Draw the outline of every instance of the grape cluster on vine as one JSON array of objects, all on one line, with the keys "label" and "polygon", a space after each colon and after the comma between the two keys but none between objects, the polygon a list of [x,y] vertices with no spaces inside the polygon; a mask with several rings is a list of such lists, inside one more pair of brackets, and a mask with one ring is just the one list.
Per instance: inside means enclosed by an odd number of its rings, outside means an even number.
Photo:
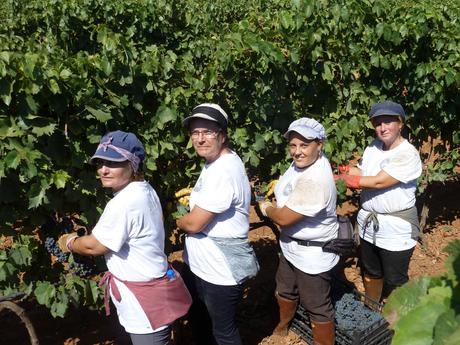
[{"label": "grape cluster on vine", "polygon": [[[81,277],[86,278],[97,273],[96,266],[91,258],[86,257],[73,253],[71,260],[69,254],[61,251],[54,237],[49,236],[56,233],[59,237],[62,234],[72,232],[74,226],[69,217],[65,217],[58,223],[52,218],[48,219],[47,222],[42,225],[40,229],[44,234],[48,235],[44,242],[44,246],[48,253],[56,257],[58,262],[63,263],[69,263],[69,270],[77,275]],[[80,229],[77,232],[80,236],[85,234],[85,230]]]},{"label": "grape cluster on vine", "polygon": [[358,300],[354,294],[350,293],[345,293],[335,304],[335,315],[337,327],[340,329],[348,331],[363,331],[384,318],[380,314],[367,308],[362,302]]},{"label": "grape cluster on vine", "polygon": [[83,256],[73,253],[73,259],[74,261],[70,263],[69,268],[74,271],[77,275],[81,277],[86,278],[93,275],[97,273],[96,270],[96,265],[95,267],[93,260],[88,257]]},{"label": "grape cluster on vine", "polygon": [[62,252],[54,238],[48,236],[45,240],[44,244],[45,248],[48,252],[56,257],[59,262],[64,263],[68,261],[68,254]]}]

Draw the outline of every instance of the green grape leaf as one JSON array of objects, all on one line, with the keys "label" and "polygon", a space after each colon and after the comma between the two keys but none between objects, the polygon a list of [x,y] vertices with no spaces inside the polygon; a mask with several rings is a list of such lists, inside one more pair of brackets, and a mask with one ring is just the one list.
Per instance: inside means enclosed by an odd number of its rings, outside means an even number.
[{"label": "green grape leaf", "polygon": [[156,114],[156,116],[157,120],[156,125],[159,129],[163,129],[165,124],[169,122],[174,121],[177,119],[177,114],[175,110],[171,108],[164,105],[160,106]]},{"label": "green grape leaf", "polygon": [[27,247],[23,246],[19,246],[11,248],[9,253],[11,258],[16,265],[20,266],[25,265],[29,265],[32,259],[32,254],[30,250]]},{"label": "green grape leaf", "polygon": [[62,170],[58,170],[52,174],[52,179],[51,177],[52,182],[58,189],[63,188],[65,187],[66,183],[70,178],[70,176],[67,171]]},{"label": "green grape leaf", "polygon": [[50,307],[52,303],[52,300],[55,298],[56,294],[56,289],[53,284],[47,281],[41,281],[37,282],[36,287],[34,291],[35,296],[37,299],[38,303],[39,303],[48,307]]},{"label": "green grape leaf", "polygon": [[104,123],[113,118],[110,112],[104,111],[99,109],[95,109],[89,106],[85,106],[85,108],[90,114],[94,116],[94,118],[98,120],[100,122]]}]

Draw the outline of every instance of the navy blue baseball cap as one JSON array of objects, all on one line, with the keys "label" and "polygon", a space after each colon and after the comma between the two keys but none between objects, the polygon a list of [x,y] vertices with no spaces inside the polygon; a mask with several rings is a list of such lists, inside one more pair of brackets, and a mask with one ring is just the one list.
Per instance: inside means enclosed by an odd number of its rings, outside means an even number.
[{"label": "navy blue baseball cap", "polygon": [[137,157],[139,161],[143,161],[145,157],[145,150],[142,144],[133,133],[118,130],[116,131],[107,133],[102,138],[99,145],[96,150],[95,154],[90,158],[90,163],[93,164],[95,159],[103,159],[109,161],[122,162],[128,160],[137,160],[133,156]]},{"label": "navy blue baseball cap", "polygon": [[404,120],[406,116],[405,112],[402,106],[398,103],[391,101],[385,101],[374,104],[371,108],[369,115],[371,119],[378,116],[385,115],[395,116],[399,116]]}]

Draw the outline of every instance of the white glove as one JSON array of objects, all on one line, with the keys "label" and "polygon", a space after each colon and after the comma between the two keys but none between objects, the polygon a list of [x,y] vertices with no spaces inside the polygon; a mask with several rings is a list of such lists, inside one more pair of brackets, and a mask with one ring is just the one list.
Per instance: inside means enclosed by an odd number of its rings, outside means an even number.
[{"label": "white glove", "polygon": [[266,212],[266,211],[268,207],[273,207],[272,203],[269,201],[262,201],[258,203],[261,212],[265,217],[269,217],[268,216]]}]

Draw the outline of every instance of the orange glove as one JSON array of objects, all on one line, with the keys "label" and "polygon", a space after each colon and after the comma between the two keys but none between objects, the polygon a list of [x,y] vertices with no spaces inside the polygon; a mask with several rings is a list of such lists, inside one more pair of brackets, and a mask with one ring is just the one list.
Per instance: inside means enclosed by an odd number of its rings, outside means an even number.
[{"label": "orange glove", "polygon": [[338,175],[334,175],[334,180],[336,181],[339,179],[344,181],[347,187],[354,189],[358,189],[361,188],[360,184],[361,176],[359,175],[352,175],[344,174],[340,174]]}]

